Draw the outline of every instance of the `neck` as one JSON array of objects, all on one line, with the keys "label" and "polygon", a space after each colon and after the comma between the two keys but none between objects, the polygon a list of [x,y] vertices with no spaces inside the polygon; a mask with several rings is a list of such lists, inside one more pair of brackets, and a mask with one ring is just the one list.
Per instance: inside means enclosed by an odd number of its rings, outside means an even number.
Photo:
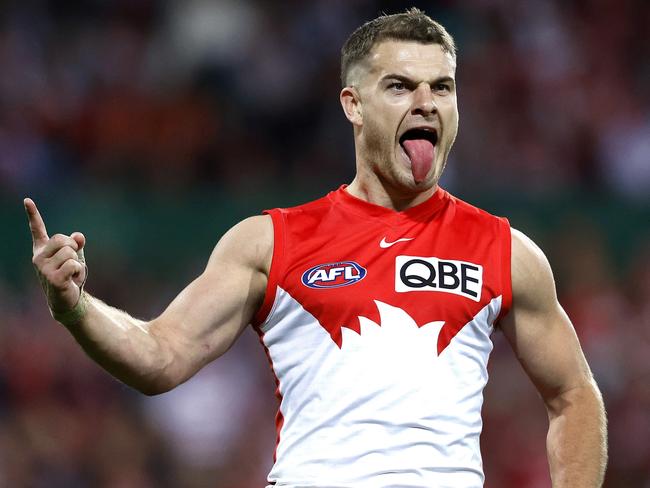
[{"label": "neck", "polygon": [[374,173],[369,177],[364,178],[361,174],[357,173],[354,179],[346,189],[352,195],[373,204],[381,206],[397,211],[402,211],[420,204],[427,200],[434,194],[437,189],[437,183],[430,188],[421,191],[405,192],[390,186],[387,182],[383,181]]}]

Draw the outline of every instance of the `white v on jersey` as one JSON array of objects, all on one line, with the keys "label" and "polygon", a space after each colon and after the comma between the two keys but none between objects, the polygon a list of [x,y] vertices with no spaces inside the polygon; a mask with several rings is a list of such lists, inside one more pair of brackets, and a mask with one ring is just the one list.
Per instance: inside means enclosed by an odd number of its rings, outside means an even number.
[{"label": "white v on jersey", "polygon": [[[277,418],[278,438],[275,463],[269,475],[269,486],[326,488],[347,487],[482,487],[484,478],[480,453],[482,391],[487,381],[487,363],[492,344],[490,337],[495,321],[510,308],[510,230],[507,222],[460,201],[440,188],[427,202],[400,213],[353,198],[343,187],[323,198],[296,208],[270,210],[274,225],[274,253],[266,297],[255,323],[277,379],[280,404]],[[380,242],[396,243],[386,248]]]}]

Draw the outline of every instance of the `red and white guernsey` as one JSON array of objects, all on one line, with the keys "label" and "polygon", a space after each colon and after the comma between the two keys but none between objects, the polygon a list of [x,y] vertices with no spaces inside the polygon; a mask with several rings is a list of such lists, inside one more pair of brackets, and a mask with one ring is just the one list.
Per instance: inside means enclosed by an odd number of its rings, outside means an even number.
[{"label": "red and white guernsey", "polygon": [[428,201],[401,213],[354,198],[343,187],[318,200],[295,208],[269,210],[274,226],[274,249],[266,297],[254,321],[277,378],[280,403],[277,419],[278,439],[275,463],[269,475],[270,486],[299,488],[398,487],[474,488],[484,486],[480,446],[482,391],[487,381],[487,361],[493,346],[490,337],[495,321],[506,313],[511,304],[510,239],[509,224],[438,189]]}]

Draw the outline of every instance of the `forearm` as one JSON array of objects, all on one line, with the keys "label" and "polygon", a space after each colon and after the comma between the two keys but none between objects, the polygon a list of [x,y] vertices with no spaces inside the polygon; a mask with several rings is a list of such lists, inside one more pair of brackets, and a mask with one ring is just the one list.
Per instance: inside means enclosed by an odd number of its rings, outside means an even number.
[{"label": "forearm", "polygon": [[601,395],[594,382],[581,387],[570,390],[547,403],[550,421],[547,442],[547,449],[553,488],[596,488],[602,486],[607,459],[607,441],[605,413]]},{"label": "forearm", "polygon": [[154,394],[166,391],[187,380],[202,367],[227,351],[251,320],[264,299],[273,247],[273,227],[270,216],[248,218],[225,234],[213,251],[205,271],[184,289],[158,318],[148,322],[141,321],[81,291],[88,275],[83,254],[85,236],[77,232],[69,236],[59,234],[49,237],[43,220],[33,201],[25,198],[24,202],[34,243],[32,261],[46,296],[52,316],[66,327],[89,356],[116,378],[146,394]]},{"label": "forearm", "polygon": [[171,388],[166,374],[172,361],[171,352],[162,339],[154,334],[148,324],[131,316],[125,312],[110,306],[84,292],[85,310],[81,318],[73,324],[64,324],[87,354],[91,358],[116,378],[142,392],[148,394],[160,393]]}]

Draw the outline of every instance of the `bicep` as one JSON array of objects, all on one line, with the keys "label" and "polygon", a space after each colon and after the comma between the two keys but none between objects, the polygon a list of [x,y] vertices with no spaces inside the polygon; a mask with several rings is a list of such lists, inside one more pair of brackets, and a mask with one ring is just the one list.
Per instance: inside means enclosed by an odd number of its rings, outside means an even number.
[{"label": "bicep", "polygon": [[184,380],[186,376],[194,374],[199,368],[226,352],[250,322],[264,298],[273,243],[271,217],[261,216],[245,220],[226,233],[216,246],[203,273],[186,287],[171,303],[160,317],[151,322],[152,331],[162,338],[187,370],[179,374]]},{"label": "bicep", "polygon": [[571,389],[583,386],[591,380],[591,374],[574,329],[569,318],[559,303],[556,295],[555,286],[550,266],[542,252],[527,237],[513,229],[512,262],[513,305],[509,314],[502,322],[502,330],[510,343],[518,359],[542,396],[547,402]]}]

